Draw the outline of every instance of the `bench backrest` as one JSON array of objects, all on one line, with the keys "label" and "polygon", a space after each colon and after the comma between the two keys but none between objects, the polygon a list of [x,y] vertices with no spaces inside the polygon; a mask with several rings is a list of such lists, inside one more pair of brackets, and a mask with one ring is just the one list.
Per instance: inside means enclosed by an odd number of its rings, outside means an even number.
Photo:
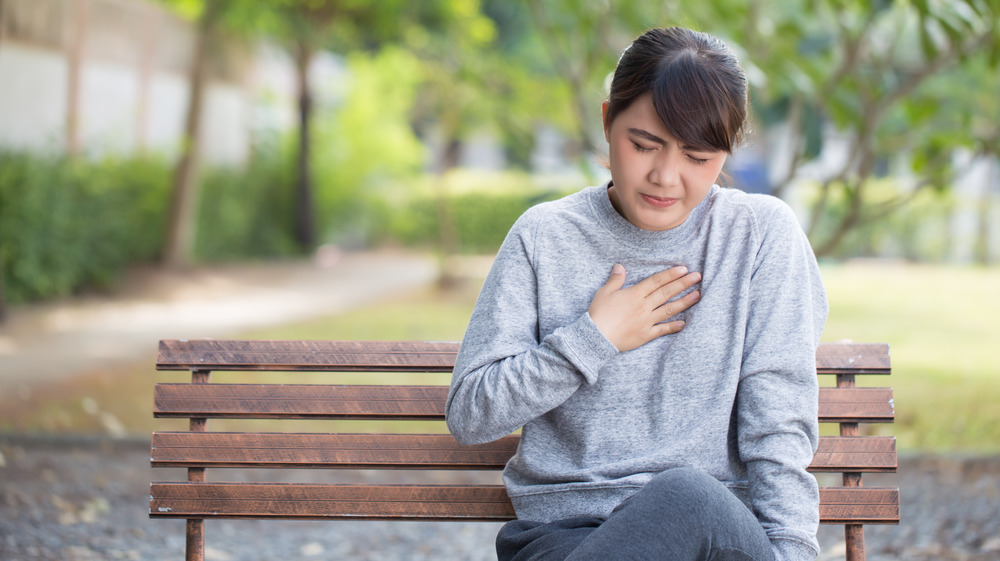
[{"label": "bench backrest", "polygon": [[[294,384],[294,374],[276,384],[210,383],[210,371],[429,372],[451,372],[459,343],[425,342],[161,340],[157,369],[192,371],[192,382],[156,384],[154,414],[157,418],[190,418],[189,432],[153,432],[150,462],[155,467],[188,467],[188,481],[151,483],[150,517],[189,518],[189,557],[204,539],[200,520],[214,518],[386,519],[409,520],[508,520],[515,516],[502,485],[399,485],[206,482],[205,468],[301,468],[443,470],[500,470],[517,448],[517,434],[486,445],[461,446],[449,434],[347,434],[337,433],[207,432],[207,419],[310,419],[427,420],[443,422],[447,385],[374,385]],[[851,561],[863,559],[862,524],[899,523],[898,489],[861,487],[861,473],[896,471],[895,439],[890,436],[860,436],[859,423],[893,422],[894,410],[891,388],[855,387],[855,375],[890,373],[887,344],[821,344],[817,354],[817,374],[836,376],[836,386],[820,388],[819,422],[840,424],[839,436],[822,436],[810,471],[843,473],[843,485],[821,487],[821,523],[845,524]]]}]

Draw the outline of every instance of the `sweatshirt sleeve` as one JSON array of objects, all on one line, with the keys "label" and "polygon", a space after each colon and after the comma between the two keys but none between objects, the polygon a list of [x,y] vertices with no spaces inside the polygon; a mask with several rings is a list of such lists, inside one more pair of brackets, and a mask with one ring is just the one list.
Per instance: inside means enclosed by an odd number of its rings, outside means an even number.
[{"label": "sweatshirt sleeve", "polygon": [[774,204],[757,217],[761,241],[750,284],[750,307],[736,408],[740,457],[747,465],[750,497],[754,511],[772,544],[776,561],[812,561],[818,554],[819,493],[816,479],[805,470],[811,462],[818,442],[818,385],[815,368],[815,353],[828,310],[825,292],[813,252],[795,217],[787,205],[775,199]]},{"label": "sweatshirt sleeve", "polygon": [[531,209],[515,223],[501,247],[478,299],[458,355],[446,404],[446,421],[451,433],[463,444],[485,443],[503,437],[561,404],[583,384],[596,382],[599,369],[618,352],[601,333],[586,312],[569,324],[559,328],[540,341],[538,323],[537,296],[538,285],[532,261],[535,237],[540,218],[536,209]]}]

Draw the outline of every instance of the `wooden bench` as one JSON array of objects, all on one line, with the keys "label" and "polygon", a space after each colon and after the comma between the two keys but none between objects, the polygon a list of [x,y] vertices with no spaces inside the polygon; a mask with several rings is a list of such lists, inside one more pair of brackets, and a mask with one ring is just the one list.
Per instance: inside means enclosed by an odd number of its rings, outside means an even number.
[{"label": "wooden bench", "polygon": [[[210,383],[210,371],[343,372],[451,372],[459,343],[440,342],[281,341],[161,340],[156,369],[191,371],[191,383],[158,383],[155,388],[154,417],[190,419],[190,431],[152,433],[151,466],[187,468],[187,481],[151,482],[149,517],[187,519],[187,560],[204,559],[204,519],[291,519],[507,521],[515,515],[502,485],[463,485],[331,483],[208,482],[206,468],[254,468],[384,470],[501,470],[516,448],[519,436],[513,435],[487,445],[461,446],[442,428],[447,385],[378,385],[296,384],[298,374],[280,375],[282,384]],[[818,375],[836,375],[836,387],[822,387],[819,399],[819,422],[840,424],[840,436],[822,436],[810,471],[842,473],[842,485],[821,487],[820,523],[845,525],[848,561],[864,561],[863,525],[899,523],[899,489],[862,487],[862,472],[894,472],[898,466],[894,436],[860,436],[859,423],[893,422],[894,410],[891,388],[854,387],[856,374],[890,374],[887,344],[822,344],[817,354]],[[439,420],[442,434],[378,434],[235,432],[208,432],[209,418],[250,419],[306,419]],[[253,381],[254,373],[236,374],[242,381]]]}]

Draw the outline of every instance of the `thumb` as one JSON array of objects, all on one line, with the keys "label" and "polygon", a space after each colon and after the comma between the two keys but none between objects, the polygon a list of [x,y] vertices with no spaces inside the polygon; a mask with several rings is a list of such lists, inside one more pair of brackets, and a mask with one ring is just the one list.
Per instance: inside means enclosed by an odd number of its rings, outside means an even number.
[{"label": "thumb", "polygon": [[621,264],[615,264],[612,270],[609,278],[603,288],[608,291],[615,291],[621,289],[626,280],[625,269]]}]

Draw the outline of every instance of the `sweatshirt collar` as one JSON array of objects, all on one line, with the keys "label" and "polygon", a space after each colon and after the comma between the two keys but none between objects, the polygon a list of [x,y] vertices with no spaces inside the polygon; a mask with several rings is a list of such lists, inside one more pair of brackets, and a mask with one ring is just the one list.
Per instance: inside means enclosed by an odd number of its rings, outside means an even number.
[{"label": "sweatshirt collar", "polygon": [[610,202],[608,191],[612,181],[608,181],[602,185],[592,188],[591,201],[598,218],[611,233],[625,243],[639,247],[660,246],[665,243],[678,243],[691,237],[698,230],[698,225],[703,219],[714,197],[720,188],[717,184],[713,186],[703,201],[696,206],[682,224],[669,230],[661,231],[652,231],[639,228],[620,215]]}]

